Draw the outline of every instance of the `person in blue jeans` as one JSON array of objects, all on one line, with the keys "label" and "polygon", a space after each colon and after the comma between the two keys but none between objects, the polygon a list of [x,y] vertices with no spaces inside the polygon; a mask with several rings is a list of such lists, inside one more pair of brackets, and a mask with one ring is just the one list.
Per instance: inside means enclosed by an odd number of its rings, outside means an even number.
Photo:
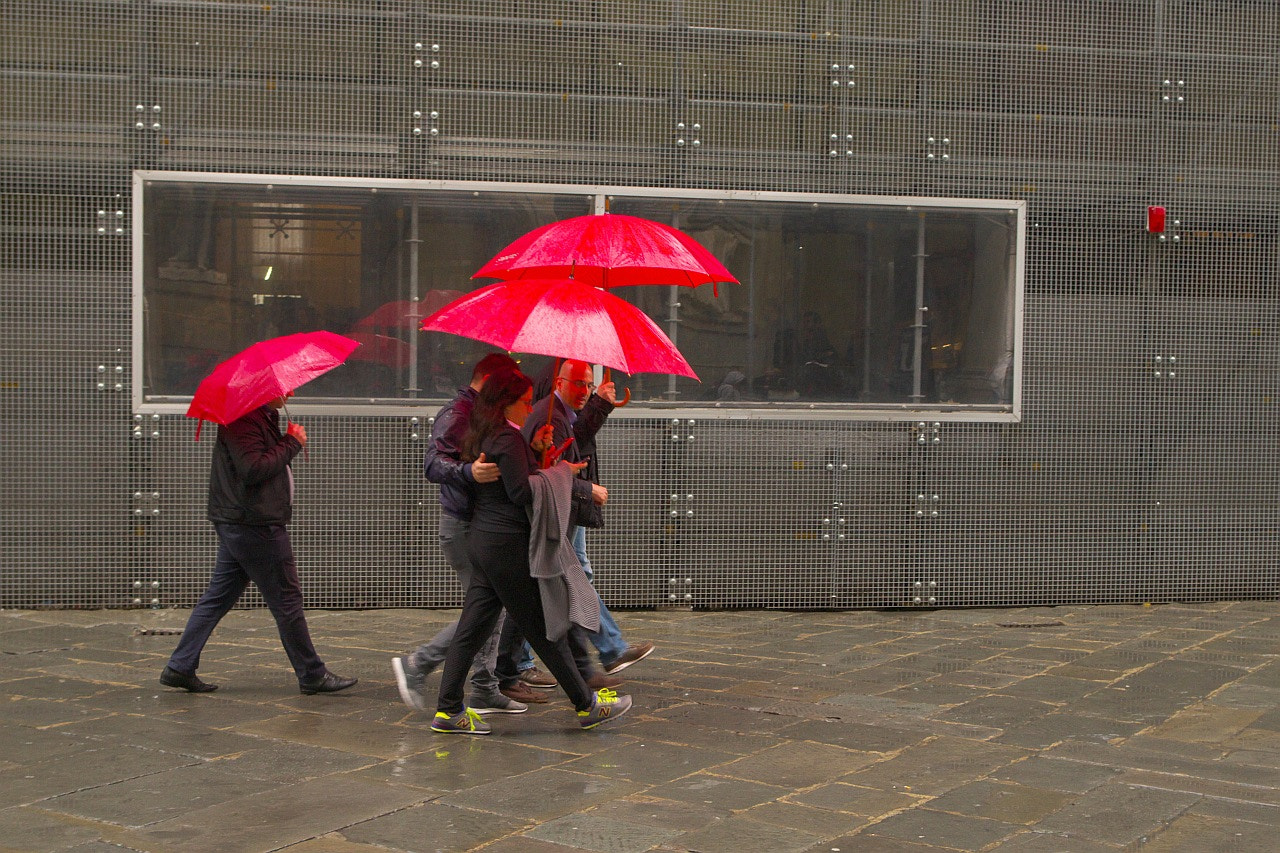
[{"label": "person in blue jeans", "polygon": [[[590,363],[574,360],[563,360],[553,380],[551,393],[538,401],[523,428],[527,441],[547,422],[553,426],[555,448],[564,448],[561,458],[571,462],[586,462],[585,478],[599,484],[599,467],[595,436],[617,404],[615,386],[610,381],[596,388]],[[628,644],[606,604],[600,601],[600,631],[585,634],[599,654],[600,662],[606,676],[612,676],[653,653],[654,644],[646,642]],[[572,545],[588,579],[593,579],[593,570],[586,552],[586,527],[603,527],[603,514],[600,507],[587,501],[575,500],[573,507],[575,522],[571,535]],[[553,686],[540,682],[526,643],[524,657],[517,666],[522,672],[521,678],[532,686],[545,687]]]},{"label": "person in blue jeans", "polygon": [[[439,542],[447,564],[456,574],[464,592],[470,587],[473,569],[468,550],[475,486],[498,480],[497,465],[481,457],[472,462],[462,462],[461,447],[475,401],[489,376],[501,370],[517,370],[517,363],[504,353],[489,353],[474,366],[469,386],[460,389],[454,398],[436,414],[424,459],[424,472],[428,480],[440,486]],[[499,645],[505,613],[475,656],[469,706],[479,714],[516,714],[526,712],[530,703],[546,703],[546,698],[512,677],[507,684],[500,683],[497,664],[500,654],[510,662],[517,651],[517,642],[508,632],[505,646]],[[444,662],[459,625],[456,620],[407,655],[394,657],[391,665],[403,703],[417,710],[427,709],[426,677]]]}]

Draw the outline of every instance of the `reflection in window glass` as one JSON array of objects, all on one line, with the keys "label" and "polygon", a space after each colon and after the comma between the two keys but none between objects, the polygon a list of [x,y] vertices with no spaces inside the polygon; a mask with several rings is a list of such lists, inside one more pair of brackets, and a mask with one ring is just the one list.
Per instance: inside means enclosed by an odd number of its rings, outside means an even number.
[{"label": "reflection in window glass", "polygon": [[[958,408],[1010,412],[1013,393],[1018,215],[1006,207],[945,208],[862,203],[632,195],[609,195],[609,210],[673,225],[705,245],[742,283],[710,287],[630,286],[612,291],[645,311],[675,342],[702,380],[652,375],[625,377],[634,400],[651,404],[732,408]],[[472,363],[492,348],[457,336],[417,331],[422,317],[487,282],[470,276],[510,241],[543,224],[591,213],[597,200],[585,192],[475,189],[366,188],[149,180],[144,185],[142,384],[147,401],[188,398],[215,364],[256,340],[321,328],[355,337],[363,343],[346,365],[300,388],[298,397],[357,402],[446,398],[468,380]],[[531,375],[545,369],[548,358],[525,360]]]},{"label": "reflection in window glass", "polygon": [[729,403],[835,402],[839,403],[1005,405],[1011,400],[1014,295],[1012,271],[1017,215],[1002,211],[929,209],[922,212],[899,207],[612,197],[610,210],[664,222],[694,236],[734,272],[743,286],[721,286],[717,297],[710,289],[628,288],[625,294],[662,323],[704,380],[700,387],[685,379],[639,378],[651,393]]},{"label": "reflection in window glass", "polygon": [[144,257],[144,385],[147,398],[189,397],[215,364],[255,341],[295,332],[324,329],[357,338],[362,343],[348,363],[300,388],[297,396],[361,401],[448,397],[469,380],[471,365],[492,348],[457,336],[418,332],[421,318],[485,282],[469,278],[493,254],[527,231],[556,220],[591,213],[591,199],[585,195],[377,191],[324,187],[270,187],[262,185],[148,182],[145,190],[146,233]]}]

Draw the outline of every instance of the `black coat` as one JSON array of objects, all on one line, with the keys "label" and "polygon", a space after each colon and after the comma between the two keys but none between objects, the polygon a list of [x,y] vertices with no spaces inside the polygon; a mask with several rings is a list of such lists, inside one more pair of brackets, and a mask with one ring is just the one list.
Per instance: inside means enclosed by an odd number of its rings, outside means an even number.
[{"label": "black coat", "polygon": [[261,526],[288,524],[292,513],[292,482],[289,464],[303,446],[296,438],[279,433],[279,412],[265,404],[228,425],[220,426],[211,466],[208,499],[208,519],[213,522]]},{"label": "black coat", "polygon": [[[558,448],[572,435],[574,439],[560,458],[570,462],[587,461],[587,466],[580,476],[593,483],[599,483],[599,463],[596,451],[596,435],[615,406],[593,393],[575,419],[570,425],[569,408],[553,393],[535,403],[522,431],[527,441],[531,441],[538,431],[547,424],[549,407],[554,434],[554,446]],[[590,500],[589,492],[584,502],[580,490],[574,489],[574,522],[585,527],[598,528],[604,526],[602,508]]]}]

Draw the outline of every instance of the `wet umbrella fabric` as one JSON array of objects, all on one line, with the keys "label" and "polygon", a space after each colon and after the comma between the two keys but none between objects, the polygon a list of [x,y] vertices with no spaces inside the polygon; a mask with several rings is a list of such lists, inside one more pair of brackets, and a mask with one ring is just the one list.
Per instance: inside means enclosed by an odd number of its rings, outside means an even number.
[{"label": "wet umbrella fabric", "polygon": [[633,216],[606,213],[567,219],[530,231],[506,247],[471,277],[504,279],[569,277],[596,287],[609,288],[632,285],[695,285],[739,282],[705,247],[691,237],[667,225]]},{"label": "wet umbrella fabric", "polygon": [[600,289],[573,279],[531,279],[498,283],[481,288],[451,303],[424,320],[422,330],[445,332],[491,344],[513,352],[540,354],[601,364],[629,373],[664,373],[698,378],[666,334],[640,309]]},{"label": "wet umbrella fabric", "polygon": [[[256,408],[286,394],[343,363],[360,344],[350,338],[324,331],[317,331],[290,335],[258,342],[219,364],[199,385],[186,414],[190,417],[222,424],[229,424]],[[200,429],[198,425],[196,436],[198,440]]]}]

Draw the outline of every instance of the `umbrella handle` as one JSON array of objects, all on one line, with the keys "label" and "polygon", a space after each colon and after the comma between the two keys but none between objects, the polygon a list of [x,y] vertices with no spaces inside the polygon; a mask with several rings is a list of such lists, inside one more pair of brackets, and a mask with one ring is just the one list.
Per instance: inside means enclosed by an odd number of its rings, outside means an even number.
[{"label": "umbrella handle", "polygon": [[[286,420],[286,432],[288,426],[292,421],[286,405],[282,405]],[[302,452],[304,461],[309,461],[309,456],[305,443],[302,447]]]},{"label": "umbrella handle", "polygon": [[[614,405],[616,409],[627,405],[631,399],[631,393],[629,388],[624,389],[625,395],[623,399],[615,402]],[[608,383],[612,381],[611,376],[611,368],[607,367],[604,368],[603,381],[604,383]]]}]

